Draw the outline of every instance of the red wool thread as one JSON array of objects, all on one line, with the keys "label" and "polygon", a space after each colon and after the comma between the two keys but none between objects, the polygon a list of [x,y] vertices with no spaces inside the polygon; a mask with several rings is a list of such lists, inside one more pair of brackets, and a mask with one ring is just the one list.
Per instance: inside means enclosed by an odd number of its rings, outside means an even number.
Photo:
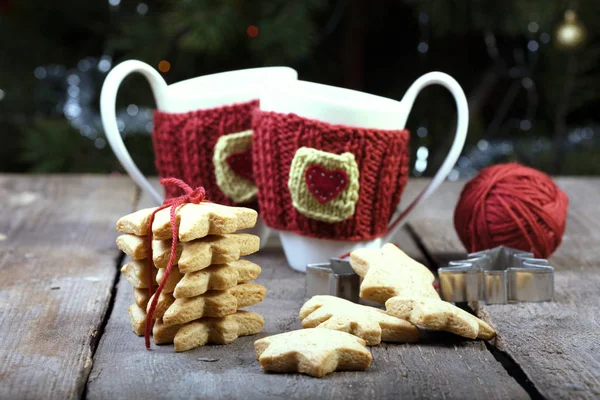
[{"label": "red wool thread", "polygon": [[[153,299],[147,312],[145,330],[145,344],[147,349],[150,349],[150,334],[152,330],[154,321],[153,316],[157,305],[158,299],[167,281],[169,275],[175,263],[175,259],[178,241],[178,227],[176,217],[176,211],[178,206],[188,203],[198,204],[205,201],[205,191],[203,187],[193,189],[184,182],[176,178],[164,178],[159,181],[164,186],[176,186],[185,194],[181,196],[166,199],[161,206],[154,210],[150,216],[147,226],[147,240],[146,244],[148,269],[148,286],[149,296]],[[152,246],[153,236],[152,225],[157,212],[170,206],[170,219],[172,235],[171,251],[168,263],[163,277],[156,291],[153,294],[152,289],[155,286],[152,277],[153,261]]]},{"label": "red wool thread", "polygon": [[490,166],[484,169],[464,187],[454,213],[454,225],[460,239],[469,252],[481,251],[502,245],[534,253],[535,257],[548,258],[560,244],[565,230],[568,201],[567,195],[559,189],[549,176],[537,170],[514,163]]}]

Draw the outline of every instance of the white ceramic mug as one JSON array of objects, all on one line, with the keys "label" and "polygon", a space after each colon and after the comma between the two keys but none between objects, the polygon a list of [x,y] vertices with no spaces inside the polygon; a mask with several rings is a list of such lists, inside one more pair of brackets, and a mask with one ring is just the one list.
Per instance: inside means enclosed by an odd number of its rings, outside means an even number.
[{"label": "white ceramic mug", "polygon": [[[157,204],[161,204],[164,199],[164,195],[157,192],[135,164],[125,146],[117,125],[116,114],[116,98],[119,87],[124,78],[132,73],[141,73],[149,82],[159,111],[170,113],[185,113],[202,109],[206,109],[259,99],[259,90],[266,81],[276,84],[297,79],[297,71],[287,67],[271,67],[247,69],[213,74],[194,78],[168,85],[160,74],[153,68],[147,64],[136,60],[129,60],[120,64],[110,71],[103,85],[100,100],[101,115],[106,135],[111,147],[121,164],[137,185],[150,194]],[[265,245],[269,234],[269,230],[259,217],[256,227],[250,232],[259,236],[261,240],[261,245]]]},{"label": "white ceramic mug", "polygon": [[377,239],[359,242],[324,239],[304,236],[288,231],[280,231],[280,238],[289,264],[294,270],[305,271],[307,264],[326,262],[332,257],[337,257],[359,248],[368,247],[380,247],[392,238],[414,209],[421,204],[434,192],[450,173],[462,150],[466,139],[469,117],[466,97],[460,85],[449,75],[439,72],[432,72],[422,76],[414,82],[400,101],[351,90],[303,81],[288,82],[284,85],[270,85],[264,88],[260,94],[261,112],[292,113],[302,117],[329,123],[361,128],[388,130],[403,130],[418,93],[428,85],[439,84],[448,89],[454,97],[457,106],[458,116],[455,137],[449,153],[428,186],[417,196],[404,211],[398,210],[388,225],[387,233]]}]

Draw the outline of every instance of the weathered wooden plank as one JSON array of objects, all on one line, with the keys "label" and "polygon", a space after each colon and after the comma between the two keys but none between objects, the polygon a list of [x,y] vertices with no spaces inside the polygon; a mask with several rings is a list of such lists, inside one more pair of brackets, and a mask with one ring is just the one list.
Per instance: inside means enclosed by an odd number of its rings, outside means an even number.
[{"label": "weathered wooden plank", "polygon": [[[248,308],[264,315],[266,322],[264,332],[253,337],[244,337],[227,346],[209,346],[178,354],[174,353],[171,346],[156,347],[150,352],[144,349],[143,339],[134,335],[130,329],[127,308],[133,301],[130,284],[124,279],[119,281],[115,305],[94,358],[94,364],[88,384],[87,395],[90,399],[159,398],[234,398],[257,399],[294,398],[422,398],[466,399],[472,398],[501,399],[528,398],[527,394],[506,372],[481,342],[459,340],[446,335],[424,344],[384,345],[372,348],[374,362],[367,372],[338,372],[319,379],[294,374],[264,374],[254,356],[253,342],[261,337],[300,328],[298,312],[305,299],[304,275],[293,271],[287,266],[280,248],[268,245],[265,250],[248,258],[262,266],[263,272],[257,281],[268,288],[267,298],[262,304]],[[423,258],[418,249],[404,232],[396,241],[414,257]]]},{"label": "weathered wooden plank", "polygon": [[[480,316],[495,326],[499,333],[495,346],[509,355],[517,363],[540,394],[548,398],[598,398],[600,394],[600,250],[600,179],[583,179],[561,178],[556,181],[569,195],[570,203],[566,233],[562,245],[550,259],[555,268],[555,301],[543,303],[525,303],[505,305],[473,305]],[[452,221],[453,211],[463,183],[446,183],[411,220],[410,225],[434,260],[441,265],[451,259],[465,256],[465,250],[454,231]],[[420,182],[408,191],[415,191],[426,183]]]},{"label": "weathered wooden plank", "polygon": [[0,266],[3,276],[0,287],[0,399],[32,398],[63,399],[81,397],[92,363],[91,356],[98,332],[108,305],[116,271],[116,257],[114,225],[115,218],[129,211],[133,203],[134,189],[129,179],[92,176],[60,177],[2,175],[0,181]]}]

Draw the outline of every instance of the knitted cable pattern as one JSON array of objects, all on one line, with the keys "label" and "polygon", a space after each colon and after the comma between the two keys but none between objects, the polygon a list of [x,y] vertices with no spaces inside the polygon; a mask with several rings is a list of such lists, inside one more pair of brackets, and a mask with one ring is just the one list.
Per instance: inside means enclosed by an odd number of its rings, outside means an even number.
[{"label": "knitted cable pattern", "polygon": [[[354,241],[369,240],[386,234],[388,224],[396,209],[408,178],[409,158],[408,146],[409,134],[407,130],[383,130],[356,128],[340,125],[335,125],[290,114],[285,114],[256,110],[252,121],[254,158],[253,163],[254,174],[258,189],[258,200],[264,221],[270,227],[312,237]],[[359,190],[354,213],[351,217],[336,223],[320,221],[308,217],[295,208],[288,185],[292,160],[302,146],[338,155],[348,152],[353,154],[359,171]]]},{"label": "knitted cable pattern", "polygon": [[[259,105],[258,99],[248,102],[207,109],[203,109],[185,113],[168,113],[157,110],[154,113],[154,129],[152,137],[155,155],[155,164],[160,177],[174,177],[184,181],[193,187],[202,186],[206,189],[207,196],[215,203],[230,205],[234,205],[233,201],[219,189],[216,181],[213,160],[214,145],[221,136],[250,129],[251,125],[252,113]],[[166,198],[178,197],[183,194],[177,186],[166,187]],[[256,202],[244,206],[256,208]]]}]

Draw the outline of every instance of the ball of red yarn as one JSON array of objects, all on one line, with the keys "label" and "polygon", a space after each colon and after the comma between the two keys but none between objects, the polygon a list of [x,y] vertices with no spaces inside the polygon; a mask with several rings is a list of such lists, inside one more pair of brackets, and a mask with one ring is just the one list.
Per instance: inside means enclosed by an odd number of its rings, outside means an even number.
[{"label": "ball of red yarn", "polygon": [[464,187],[454,213],[454,225],[459,237],[469,252],[481,251],[502,245],[534,253],[535,257],[548,258],[561,243],[565,228],[568,203],[568,197],[547,175],[537,170],[514,163],[490,166],[484,169]]}]

